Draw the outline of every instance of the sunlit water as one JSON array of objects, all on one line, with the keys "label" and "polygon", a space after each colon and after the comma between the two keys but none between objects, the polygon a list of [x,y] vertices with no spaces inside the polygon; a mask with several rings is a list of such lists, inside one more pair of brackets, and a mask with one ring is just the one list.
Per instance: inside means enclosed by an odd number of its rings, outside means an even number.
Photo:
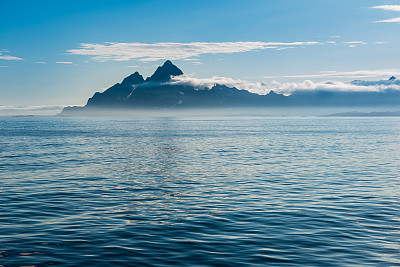
[{"label": "sunlit water", "polygon": [[242,118],[164,118],[142,119],[118,118],[0,118],[0,265],[7,266],[51,265],[68,266],[253,266],[400,266],[400,119],[396,118]]}]

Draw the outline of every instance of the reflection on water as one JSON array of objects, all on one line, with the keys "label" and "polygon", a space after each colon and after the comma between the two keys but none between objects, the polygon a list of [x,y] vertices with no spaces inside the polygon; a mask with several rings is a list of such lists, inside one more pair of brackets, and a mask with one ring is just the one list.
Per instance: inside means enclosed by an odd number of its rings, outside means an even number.
[{"label": "reflection on water", "polygon": [[322,119],[310,118],[161,119],[69,118],[0,118],[0,265],[9,266],[36,265],[40,266],[53,265],[69,266],[152,265],[158,266],[181,265],[207,265],[330,266],[389,266],[400,265],[399,228],[399,203],[400,120],[395,118]]}]

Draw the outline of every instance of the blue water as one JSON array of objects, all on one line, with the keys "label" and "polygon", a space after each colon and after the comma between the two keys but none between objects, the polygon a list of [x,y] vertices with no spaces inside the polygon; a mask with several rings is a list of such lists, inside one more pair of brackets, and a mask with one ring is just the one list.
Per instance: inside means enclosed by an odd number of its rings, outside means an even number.
[{"label": "blue water", "polygon": [[0,265],[7,266],[259,266],[400,266],[400,118],[243,118],[155,118],[151,119],[111,118],[0,118]]}]

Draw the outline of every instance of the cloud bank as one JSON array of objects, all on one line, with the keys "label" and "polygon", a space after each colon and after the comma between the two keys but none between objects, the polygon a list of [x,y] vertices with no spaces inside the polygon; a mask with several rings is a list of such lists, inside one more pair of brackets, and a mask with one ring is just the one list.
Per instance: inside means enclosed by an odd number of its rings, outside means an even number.
[{"label": "cloud bank", "polygon": [[189,85],[194,87],[200,90],[210,89],[217,84],[221,85],[225,85],[229,87],[235,87],[242,90],[246,90],[252,92],[260,94],[267,94],[270,90],[266,84],[262,82],[251,82],[243,80],[237,79],[237,80],[230,78],[218,76],[214,76],[210,78],[203,78],[205,79],[189,77],[185,75],[181,75],[179,76],[173,76],[168,84],[179,85]]},{"label": "cloud bank", "polygon": [[282,77],[289,78],[323,78],[325,77],[330,78],[328,77],[337,78],[353,78],[357,79],[370,78],[378,77],[395,76],[400,76],[400,69],[385,69],[381,70],[366,70],[350,71],[346,72],[330,71],[324,71],[317,74],[297,75],[292,75],[284,76]]},{"label": "cloud bank", "polygon": [[315,42],[233,42],[204,42],[182,43],[175,43],[169,42],[149,44],[145,43],[133,42],[135,43],[114,43],[94,44],[86,43],[80,44],[80,48],[67,50],[67,53],[76,55],[91,56],[93,60],[104,62],[105,61],[126,61],[136,59],[145,62],[167,59],[172,60],[180,60],[198,56],[205,54],[227,54],[245,52],[269,49],[282,50],[283,48],[318,45],[323,43]]},{"label": "cloud bank", "polygon": [[322,90],[333,91],[371,92],[377,92],[384,91],[388,89],[396,90],[400,90],[400,80],[389,82],[387,80],[377,81],[361,81],[348,83],[339,81],[331,80],[316,82],[310,80],[306,80],[302,82],[280,82],[274,81],[266,83],[267,82],[253,82],[237,79],[237,80],[230,78],[218,76],[202,79],[190,77],[183,75],[178,76],[174,76],[169,83],[175,85],[186,85],[193,86],[200,90],[210,89],[217,84],[221,85],[225,85],[229,87],[235,87],[242,90],[247,90],[251,92],[263,95],[268,93],[272,90],[278,93],[285,94],[291,94],[296,91]]},{"label": "cloud bank", "polygon": [[6,106],[0,105],[0,116],[24,115],[54,115],[62,111],[62,109],[66,106],[12,106],[8,105]]},{"label": "cloud bank", "polygon": [[353,92],[379,92],[384,91],[389,89],[396,90],[400,90],[400,86],[395,84],[388,85],[384,84],[381,84],[377,82],[373,84],[363,83],[358,84],[348,83],[337,81],[331,80],[319,82],[314,82],[310,80],[306,80],[298,83],[294,82],[290,82],[282,83],[274,81],[269,84],[270,88],[277,92],[285,94],[290,94],[296,91],[304,91],[321,90],[330,91]]}]

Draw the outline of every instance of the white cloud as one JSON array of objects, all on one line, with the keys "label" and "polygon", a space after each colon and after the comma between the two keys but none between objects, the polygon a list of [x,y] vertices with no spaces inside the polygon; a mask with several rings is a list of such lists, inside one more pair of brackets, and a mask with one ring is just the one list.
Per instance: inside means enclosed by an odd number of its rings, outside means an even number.
[{"label": "white cloud", "polygon": [[349,42],[343,42],[346,44],[352,44],[356,45],[357,44],[365,45],[368,44],[362,41],[351,41]]},{"label": "white cloud", "polygon": [[186,58],[182,60],[186,61],[197,61],[200,59],[192,58]]},{"label": "white cloud", "polygon": [[210,78],[195,78],[184,75],[178,76],[173,76],[168,84],[181,85],[188,85],[196,87],[198,89],[202,90],[206,89],[210,89],[217,84],[224,85],[231,87],[236,87],[236,88],[260,94],[265,94],[270,91],[267,87],[265,83],[261,82],[251,82],[239,79],[237,80],[230,78],[218,76],[214,76]]},{"label": "white cloud", "polygon": [[0,50],[0,59],[5,60],[24,60],[21,58],[9,55],[4,55],[4,51],[6,53],[10,52],[6,50],[2,50],[1,52]]},{"label": "white cloud", "polygon": [[[371,8],[379,9],[383,10],[390,11],[400,12],[400,5],[382,5],[378,6],[375,6]],[[400,17],[395,17],[397,18],[385,19],[387,20],[373,21],[376,23],[400,23]]]},{"label": "white cloud", "polygon": [[41,64],[48,64],[45,62],[36,62],[34,63]]},{"label": "white cloud", "polygon": [[56,62],[54,63],[61,64],[73,64],[73,62],[69,62],[59,61],[61,62]]},{"label": "white cloud", "polygon": [[281,47],[274,49],[278,51],[290,49],[294,49],[296,47]]},{"label": "white cloud", "polygon": [[269,88],[273,90],[278,93],[290,94],[296,91],[305,91],[317,90],[338,91],[369,92],[376,92],[383,91],[389,89],[400,90],[400,85],[385,85],[381,84],[369,85],[359,85],[337,81],[332,81],[314,82],[310,80],[306,80],[302,82],[290,82],[282,83],[275,81],[268,84]]},{"label": "white cloud", "polygon": [[386,19],[388,20],[374,21],[377,23],[400,23],[400,17],[396,17],[398,18]]},{"label": "white cloud", "polygon": [[395,11],[400,12],[400,5],[381,5],[379,6],[373,6],[372,8],[376,9],[380,9],[390,11]]},{"label": "white cloud", "polygon": [[180,60],[195,57],[204,54],[209,54],[234,53],[254,51],[268,49],[280,49],[284,47],[303,46],[309,46],[322,44],[318,42],[291,42],[287,43],[281,42],[222,42],[218,43],[204,42],[182,43],[156,43],[152,44],[135,42],[137,43],[113,43],[95,44],[85,43],[81,44],[79,48],[67,50],[68,54],[91,56],[93,60],[104,62],[105,61],[126,61],[134,59],[138,59],[141,61],[154,61],[167,59],[174,60]]},{"label": "white cloud", "polygon": [[359,45],[366,45],[368,44],[362,41],[351,41],[349,42],[343,42],[343,44],[347,44],[349,47],[353,48],[358,46]]},{"label": "white cloud", "polygon": [[[362,81],[355,83],[349,83],[340,81],[330,80],[318,82],[307,80],[300,82],[284,82],[272,81],[267,83],[265,82],[251,82],[239,79],[234,79],[225,77],[217,76],[202,79],[190,77],[185,75],[178,76],[174,76],[168,84],[181,85],[188,85],[193,86],[199,90],[203,90],[210,89],[217,84],[240,89],[263,95],[268,93],[272,90],[278,93],[285,94],[290,94],[296,91],[315,90],[342,91],[367,92],[377,92],[389,89],[400,90],[399,82],[393,82],[385,80],[381,81]],[[340,72],[332,71],[326,71],[320,75],[339,75]],[[351,73],[366,74],[367,76],[367,71],[355,71]],[[376,71],[375,75],[384,73],[384,72]],[[349,75],[353,75],[353,74],[341,72],[343,74]],[[396,70],[398,74],[400,74],[400,70]],[[369,75],[373,72],[372,70]]]},{"label": "white cloud", "polygon": [[345,78],[358,78],[356,79],[375,77],[388,77],[394,75],[400,76],[400,69],[385,69],[381,70],[366,70],[350,71],[346,72],[330,71],[321,72],[317,74],[299,75],[294,75],[284,76],[282,77],[289,78],[322,78],[326,77]]}]

